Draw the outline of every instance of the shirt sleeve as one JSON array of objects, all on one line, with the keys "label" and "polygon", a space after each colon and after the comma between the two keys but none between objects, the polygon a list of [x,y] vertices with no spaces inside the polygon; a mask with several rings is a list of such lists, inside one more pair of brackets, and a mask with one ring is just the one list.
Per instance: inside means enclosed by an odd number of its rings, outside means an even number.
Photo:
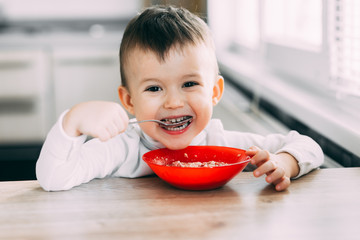
[{"label": "shirt sleeve", "polygon": [[300,170],[298,175],[294,177],[294,179],[298,178],[319,167],[323,164],[324,160],[324,156],[323,152],[321,148],[314,140],[307,136],[302,135],[295,131],[291,131],[288,135],[286,135],[284,139],[284,143],[275,153],[275,154],[283,152],[291,154],[298,162],[299,168]]},{"label": "shirt sleeve", "polygon": [[103,178],[109,176],[114,176],[135,177],[145,175],[151,171],[141,162],[141,154],[139,150],[139,137],[132,131],[127,131],[105,142],[102,142],[95,138],[89,141],[86,141],[87,136],[71,137],[64,132],[62,125],[63,118],[66,112],[64,112],[48,134],[43,146],[38,160],[36,166],[36,171],[37,179],[44,190],[51,191],[67,190],[73,187],[90,181],[95,178]]},{"label": "shirt sleeve", "polygon": [[307,136],[299,134],[297,131],[290,131],[287,135],[279,134],[271,134],[264,136],[256,134],[224,130],[221,123],[217,122],[216,125],[214,122],[212,129],[209,129],[209,135],[213,134],[210,132],[218,132],[212,138],[215,136],[217,145],[220,145],[245,149],[245,150],[252,146],[257,146],[270,152],[271,153],[275,154],[283,152],[291,154],[297,161],[300,169],[299,174],[293,178],[295,179],[319,167],[324,161],[324,157],[322,149],[320,147],[314,140]]}]

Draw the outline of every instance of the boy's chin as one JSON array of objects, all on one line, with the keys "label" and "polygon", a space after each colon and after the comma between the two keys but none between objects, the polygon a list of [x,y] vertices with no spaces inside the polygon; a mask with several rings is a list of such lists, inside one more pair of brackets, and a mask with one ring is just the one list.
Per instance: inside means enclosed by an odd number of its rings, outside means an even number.
[{"label": "boy's chin", "polygon": [[165,146],[165,147],[171,150],[180,150],[185,148],[189,146],[189,144],[185,143],[168,143],[163,145]]}]

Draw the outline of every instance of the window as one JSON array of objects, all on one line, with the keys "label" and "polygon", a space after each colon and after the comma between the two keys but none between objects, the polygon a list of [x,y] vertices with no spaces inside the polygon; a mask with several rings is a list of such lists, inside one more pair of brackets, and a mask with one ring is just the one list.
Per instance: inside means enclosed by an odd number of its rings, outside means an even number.
[{"label": "window", "polygon": [[320,51],[322,42],[322,4],[321,0],[290,0],[292,1],[284,0],[269,0],[264,2],[264,34],[266,40],[283,45],[302,49],[315,50]]},{"label": "window", "polygon": [[222,1],[208,0],[209,24],[215,38],[220,69],[226,75],[249,94],[255,104],[264,100],[311,129],[347,150],[360,157],[358,145],[360,138],[360,75],[360,0],[256,0],[246,1],[226,0]]},{"label": "window", "polygon": [[[272,71],[287,77],[289,81],[306,84],[318,89],[326,89],[335,93],[340,91],[360,96],[360,1],[356,0],[266,0],[228,0],[222,1],[208,0],[209,22],[216,39],[221,42],[220,47],[230,47],[237,52],[248,61],[252,61],[256,64],[262,63]],[[224,27],[224,25],[233,27]]]},{"label": "window", "polygon": [[236,12],[235,19],[235,36],[236,42],[245,47],[251,49],[257,49],[259,44],[259,8],[257,0],[250,1],[246,0],[235,0],[236,7],[235,5]]},{"label": "window", "polygon": [[331,1],[328,7],[329,15],[329,35],[330,77],[332,86],[342,91],[352,93],[360,96],[360,1],[356,0],[338,0],[334,1]]},{"label": "window", "polygon": [[266,53],[265,58],[265,63],[280,74],[284,74],[288,76],[289,81],[300,81],[307,84],[311,84],[313,87],[322,88],[328,84],[328,70],[327,72],[328,57],[326,53],[326,44],[323,40],[325,25],[323,21],[322,0],[264,0],[263,11],[263,25],[264,37],[263,42]]}]

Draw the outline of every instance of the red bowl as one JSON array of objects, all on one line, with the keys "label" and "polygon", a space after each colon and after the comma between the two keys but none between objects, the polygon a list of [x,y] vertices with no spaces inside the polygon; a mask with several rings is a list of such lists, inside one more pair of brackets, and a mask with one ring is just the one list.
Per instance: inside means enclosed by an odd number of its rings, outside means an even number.
[{"label": "red bowl", "polygon": [[[188,190],[208,190],[218,188],[224,185],[245,168],[251,159],[245,154],[245,150],[219,146],[190,146],[184,149],[180,150],[159,149],[148,152],[141,157],[150,167],[158,177],[175,187]],[[213,161],[226,163],[226,166],[206,167],[184,167],[166,166],[175,161],[188,162],[206,162]]]}]

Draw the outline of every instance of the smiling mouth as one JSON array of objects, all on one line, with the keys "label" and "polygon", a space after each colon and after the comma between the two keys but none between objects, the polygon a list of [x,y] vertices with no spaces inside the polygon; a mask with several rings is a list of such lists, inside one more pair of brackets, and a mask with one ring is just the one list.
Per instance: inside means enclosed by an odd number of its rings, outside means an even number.
[{"label": "smiling mouth", "polygon": [[[188,126],[189,126],[192,121],[193,117],[191,116],[184,116],[177,118],[173,118],[161,119],[162,122],[169,124],[173,124],[176,126],[171,126],[159,125],[164,129],[170,131],[180,131],[184,129]],[[179,125],[177,124],[180,123],[183,122],[183,124]]]}]

